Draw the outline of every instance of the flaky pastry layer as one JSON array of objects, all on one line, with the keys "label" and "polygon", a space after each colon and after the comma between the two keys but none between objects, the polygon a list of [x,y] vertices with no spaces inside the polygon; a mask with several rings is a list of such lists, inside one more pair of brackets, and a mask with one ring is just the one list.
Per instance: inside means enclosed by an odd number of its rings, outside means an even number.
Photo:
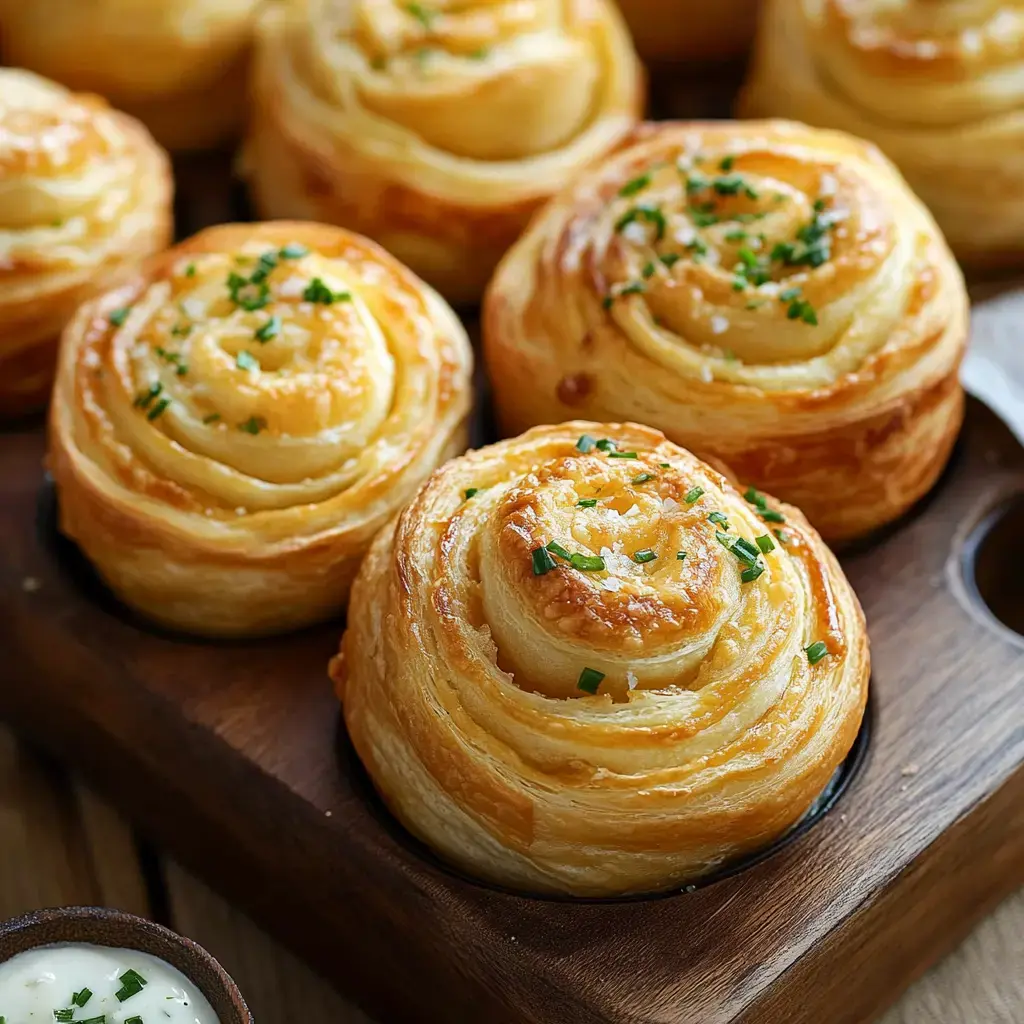
[{"label": "flaky pastry layer", "polygon": [[589,170],[550,202],[502,262],[487,292],[484,311],[485,351],[501,425],[506,433],[580,414],[602,419],[627,418],[659,427],[673,440],[728,463],[738,476],[800,506],[825,537],[838,541],[864,533],[898,516],[931,487],[945,463],[962,419],[963,395],[956,376],[967,338],[967,300],[960,272],[931,217],[885,158],[873,147],[847,136],[782,121],[646,124],[623,149]]},{"label": "flaky pastry layer", "polygon": [[534,209],[589,162],[609,150],[635,123],[643,103],[642,73],[620,15],[610,0],[433,0],[419,5],[387,0],[300,0],[268,9],[260,21],[254,108],[245,164],[256,203],[264,216],[297,216],[345,225],[373,237],[454,302],[477,301],[498,259],[523,228]]},{"label": "flaky pastry layer", "polygon": [[465,448],[471,354],[462,326],[438,295],[374,243],[340,229],[294,222],[212,227],[166,252],[126,283],[83,307],[64,333],[51,419],[51,466],[59,494],[61,530],[76,541],[122,600],[163,625],[216,636],[279,633],[342,610],[358,563],[376,531],[406,503],[437,464]]},{"label": "flaky pastry layer", "polygon": [[79,304],[93,293],[114,283],[146,256],[164,246],[170,239],[172,185],[167,157],[138,122],[112,110],[98,97],[72,94],[64,88],[28,72],[0,68],[0,416],[18,416],[44,404],[49,394],[60,332]]},{"label": "flaky pastry layer", "polygon": [[862,609],[833,556],[800,513],[759,493],[741,494],[727,479],[649,427],[581,422],[539,428],[448,462],[431,477],[405,512],[376,538],[356,581],[341,653],[331,664],[352,742],[381,794],[398,819],[447,860],[477,877],[522,890],[603,896],[654,891],[689,882],[782,835],[807,812],[848,752],[859,729],[867,693],[869,658]]}]

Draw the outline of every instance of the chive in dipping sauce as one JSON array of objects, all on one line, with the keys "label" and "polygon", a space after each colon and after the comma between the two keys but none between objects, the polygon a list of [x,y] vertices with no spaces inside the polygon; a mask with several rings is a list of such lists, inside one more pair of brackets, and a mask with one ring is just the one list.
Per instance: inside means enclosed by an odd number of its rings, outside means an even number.
[{"label": "chive in dipping sauce", "polygon": [[219,1024],[216,1014],[198,987],[171,965],[145,952],[85,944],[70,943],[45,946],[27,950],[0,964],[0,1024],[54,1024],[68,1021],[77,1024]]}]

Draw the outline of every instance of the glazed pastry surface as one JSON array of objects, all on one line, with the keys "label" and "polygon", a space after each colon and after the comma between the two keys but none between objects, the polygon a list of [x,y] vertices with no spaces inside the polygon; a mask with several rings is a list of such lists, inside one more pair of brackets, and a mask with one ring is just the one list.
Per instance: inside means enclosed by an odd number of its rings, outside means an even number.
[{"label": "glazed pastry surface", "polygon": [[845,135],[778,121],[648,124],[624,147],[554,198],[504,259],[489,288],[484,311],[485,352],[500,422],[506,434],[580,414],[650,423],[701,455],[719,457],[741,478],[798,505],[828,540],[846,540],[896,518],[929,489],[945,464],[962,419],[963,395],[956,376],[967,338],[967,300],[961,274],[933,220],[887,160],[874,147]]},{"label": "glazed pastry surface", "polygon": [[718,473],[646,426],[581,422],[539,428],[451,461],[433,475],[403,514],[377,537],[356,582],[341,654],[331,663],[350,736],[377,788],[398,819],[446,860],[477,877],[519,890],[597,896],[650,892],[686,883],[772,841],[798,822],[826,786],[857,735],[866,698],[870,659],[862,611],[832,554],[799,512],[753,490],[744,494]]},{"label": "glazed pastry surface", "polygon": [[99,97],[72,94],[62,87],[28,72],[0,68],[0,417],[19,416],[45,404],[52,383],[58,335],[81,301],[124,276],[138,261],[167,244],[171,234],[171,178],[167,157],[138,122],[109,108]]},{"label": "glazed pastry surface", "polygon": [[635,123],[643,103],[642,72],[619,13],[610,0],[436,0],[421,4],[381,0],[295,0],[268,8],[260,23],[254,109],[245,164],[256,204],[265,216],[296,216],[345,225],[376,239],[454,302],[477,301],[497,261],[525,225],[533,210],[589,162],[613,147]]},{"label": "glazed pastry surface", "polygon": [[76,541],[114,591],[129,605],[162,624],[195,633],[239,636],[281,632],[341,611],[358,564],[374,533],[407,502],[436,465],[464,448],[471,354],[462,326],[437,294],[372,242],[343,230],[301,223],[282,222],[211,228],[157,257],[147,270],[83,307],[64,333],[51,420],[51,465],[60,498],[61,530]]},{"label": "glazed pastry surface", "polygon": [[711,4],[697,0],[618,0],[639,53],[644,60],[654,62],[685,62],[701,67],[709,62],[741,58],[748,50],[753,40],[760,0],[732,0]]},{"label": "glazed pastry surface", "polygon": [[1016,155],[1024,139],[1024,5],[980,0],[940,3],[923,0],[768,0],[748,81],[739,106],[743,116],[781,116],[846,131],[877,143],[900,168],[912,187],[931,210],[959,260],[973,264],[1019,264],[1024,256],[1024,188]]},{"label": "glazed pastry surface", "polygon": [[37,71],[74,88],[97,92],[144,122],[162,143],[176,150],[216,145],[240,129],[246,105],[246,81],[254,20],[262,0],[0,0],[0,47],[7,62]]}]

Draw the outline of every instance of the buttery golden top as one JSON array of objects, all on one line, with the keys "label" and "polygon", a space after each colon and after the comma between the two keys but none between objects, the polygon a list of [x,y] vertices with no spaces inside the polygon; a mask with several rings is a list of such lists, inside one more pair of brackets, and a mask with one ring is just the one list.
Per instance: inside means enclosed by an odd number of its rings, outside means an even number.
[{"label": "buttery golden top", "polygon": [[256,529],[284,543],[294,529],[305,535],[375,521],[431,462],[465,412],[468,353],[465,338],[452,313],[431,290],[371,242],[338,229],[284,222],[278,224],[223,226],[208,230],[166,254],[147,272],[85,309],[72,329],[64,360],[74,368],[78,446],[115,487],[146,496],[159,516],[199,515],[206,523],[192,526],[213,540]]}]

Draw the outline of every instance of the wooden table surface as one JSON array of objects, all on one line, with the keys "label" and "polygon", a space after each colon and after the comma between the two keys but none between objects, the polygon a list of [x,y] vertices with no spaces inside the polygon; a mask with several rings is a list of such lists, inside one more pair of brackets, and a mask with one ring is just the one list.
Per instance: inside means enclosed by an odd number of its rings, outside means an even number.
[{"label": "wooden table surface", "polygon": [[[141,845],[125,822],[93,793],[0,727],[0,919],[37,907],[73,904],[104,904],[155,917],[206,946],[238,981],[259,1024],[286,1024],[314,1020],[338,1024],[373,1024],[363,1013],[337,995],[309,969],[173,861]],[[1024,1024],[1024,889],[983,922],[959,949],[916,983],[883,1019],[881,1024]]]}]

